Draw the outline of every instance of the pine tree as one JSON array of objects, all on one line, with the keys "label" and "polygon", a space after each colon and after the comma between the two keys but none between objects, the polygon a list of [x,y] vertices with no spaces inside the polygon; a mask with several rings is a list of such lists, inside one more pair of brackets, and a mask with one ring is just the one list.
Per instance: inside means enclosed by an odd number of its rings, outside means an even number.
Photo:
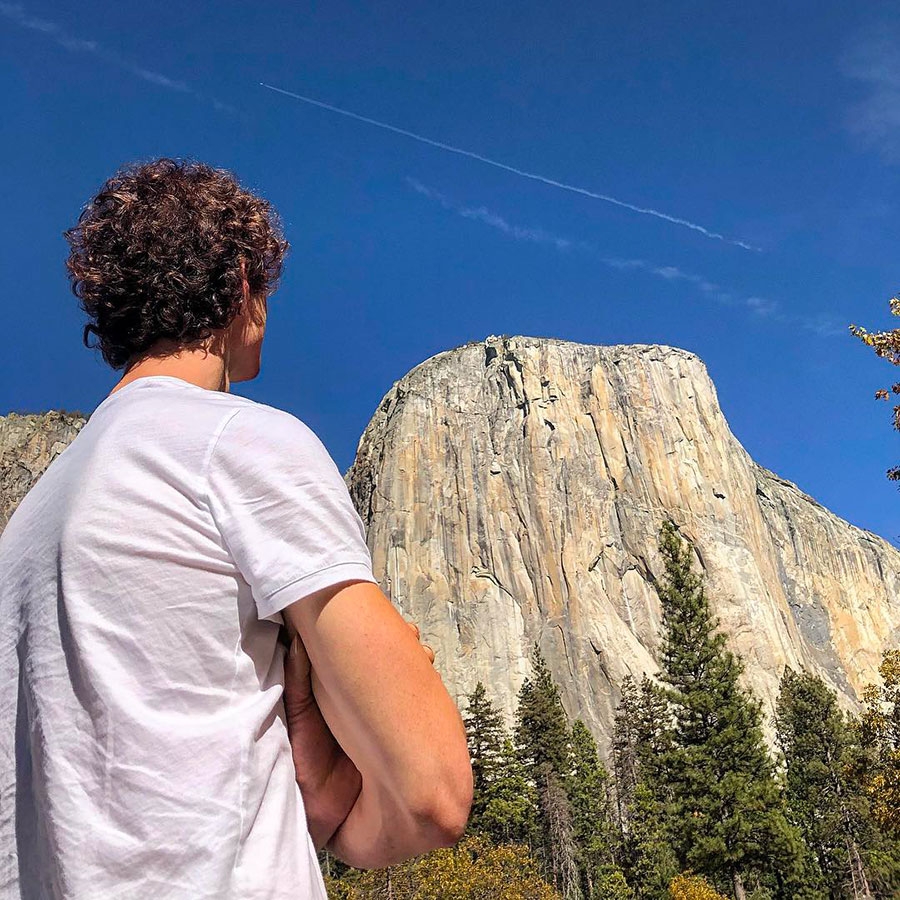
[{"label": "pine tree", "polygon": [[665,575],[656,585],[663,609],[662,680],[667,686],[675,721],[672,749],[668,752],[664,768],[676,831],[678,856],[684,867],[707,877],[719,888],[728,887],[738,900],[745,899],[748,885],[766,887],[783,899],[811,895],[807,865],[808,853],[797,830],[788,823],[762,732],[760,703],[739,684],[743,663],[726,649],[726,638],[711,614],[701,578],[692,572],[692,551],[669,520],[660,531],[660,550],[665,566]]},{"label": "pine tree", "polygon": [[532,653],[532,676],[525,679],[518,696],[517,720],[517,741],[527,752],[531,766],[536,770],[546,763],[561,781],[568,775],[571,766],[568,723],[558,690],[539,646],[535,642]]},{"label": "pine tree", "polygon": [[526,769],[519,759],[510,737],[506,736],[493,780],[486,787],[484,806],[479,819],[474,821],[472,830],[478,830],[487,835],[497,844],[519,843],[533,848],[537,842],[538,830],[538,799],[535,787],[528,779]]},{"label": "pine tree", "polygon": [[606,884],[611,884],[617,867],[615,863],[613,826],[609,806],[608,773],[601,763],[594,738],[581,719],[576,719],[571,728],[572,770],[566,785],[571,807],[575,842],[578,850],[577,858],[583,891],[586,897],[593,897],[595,885],[602,875]]},{"label": "pine tree", "polygon": [[666,783],[662,773],[672,741],[672,724],[668,698],[664,690],[644,673],[639,686],[630,674],[625,676],[620,688],[620,702],[616,711],[612,747],[613,768],[615,779],[615,791],[620,828],[624,834],[627,830],[627,812],[639,780],[658,792],[666,791]]},{"label": "pine tree", "polygon": [[565,786],[572,769],[572,756],[567,719],[559,693],[539,646],[535,642],[532,655],[532,676],[525,679],[518,696],[515,741],[517,751],[538,794],[538,821],[537,852],[546,878],[551,881],[565,900],[580,900],[581,894],[576,860],[577,852],[574,836],[571,807]]},{"label": "pine tree", "polygon": [[612,747],[616,804],[620,835],[617,859],[636,897],[642,900],[669,900],[668,884],[680,870],[671,843],[668,810],[660,798],[667,790],[660,777],[669,741],[670,726],[667,701],[660,688],[644,675],[639,687],[628,674],[621,685],[621,699],[616,711]]},{"label": "pine tree", "polygon": [[620,831],[623,837],[628,833],[628,813],[633,801],[638,782],[639,760],[638,722],[640,697],[639,690],[631,674],[627,674],[620,685],[620,701],[615,713],[612,743],[612,759],[615,784],[616,810]]},{"label": "pine tree", "polygon": [[869,899],[873,896],[864,858],[866,845],[872,838],[866,799],[860,789],[847,777],[846,762],[850,738],[845,717],[837,705],[837,697],[819,677],[805,671],[798,673],[788,667],[783,674],[776,709],[777,738],[786,763],[786,800],[790,814],[801,829],[807,844],[815,855],[821,875],[823,889],[833,898]]},{"label": "pine tree", "polygon": [[494,704],[488,697],[484,684],[479,681],[467,699],[467,707],[463,718],[466,729],[474,782],[473,801],[466,833],[487,835],[495,844],[508,843],[534,844],[536,833],[537,796],[533,785],[529,783],[525,769],[518,757],[501,715]]},{"label": "pine tree", "polygon": [[488,697],[484,684],[480,680],[467,698],[466,712],[463,716],[466,731],[474,785],[470,822],[477,821],[482,817],[489,798],[488,786],[495,780],[502,755],[505,732],[501,714]]},{"label": "pine tree", "polygon": [[657,798],[644,780],[639,778],[629,809],[630,829],[623,845],[622,867],[629,883],[640,900],[669,900],[669,883],[679,872],[679,866],[673,846],[668,809]]},{"label": "pine tree", "polygon": [[667,691],[653,680],[645,673],[642,677],[639,689],[638,712],[636,727],[636,734],[638,742],[638,756],[644,781],[653,787],[660,799],[667,803],[670,799],[666,793],[667,784],[664,777],[664,766],[672,747],[674,735],[674,724],[672,711]]}]

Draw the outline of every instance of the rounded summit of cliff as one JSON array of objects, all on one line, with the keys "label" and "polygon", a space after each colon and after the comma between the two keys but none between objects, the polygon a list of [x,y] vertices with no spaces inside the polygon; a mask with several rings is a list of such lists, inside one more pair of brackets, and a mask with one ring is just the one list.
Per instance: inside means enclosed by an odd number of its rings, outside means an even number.
[{"label": "rounded summit of cliff", "polygon": [[484,368],[494,361],[544,353],[570,354],[577,357],[586,358],[602,354],[604,358],[612,360],[629,356],[644,357],[659,360],[673,355],[686,360],[691,360],[705,370],[704,362],[693,352],[664,344],[589,344],[558,338],[521,335],[489,335],[483,339],[468,342],[433,355],[412,368],[400,381],[412,379],[423,370],[446,365],[468,365],[471,359],[481,356]]}]

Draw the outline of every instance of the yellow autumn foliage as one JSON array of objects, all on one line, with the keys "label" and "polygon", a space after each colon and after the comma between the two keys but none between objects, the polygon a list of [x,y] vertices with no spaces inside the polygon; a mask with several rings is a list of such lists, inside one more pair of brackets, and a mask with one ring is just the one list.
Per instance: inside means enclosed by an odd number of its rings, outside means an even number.
[{"label": "yellow autumn foliage", "polygon": [[[887,331],[870,333],[863,327],[851,323],[850,328],[851,334],[858,338],[866,345],[872,348],[878,356],[886,359],[893,364],[900,366],[900,329],[894,329]],[[887,400],[892,394],[900,398],[900,381],[892,385],[890,389],[881,388],[875,392],[875,398]],[[891,315],[900,316],[900,296],[891,297],[889,302]],[[896,429],[900,431],[900,402],[893,406],[893,424]],[[900,466],[895,466],[888,470],[887,475],[890,480],[900,481]]]},{"label": "yellow autumn foliage", "polygon": [[390,896],[391,900],[560,900],[559,894],[540,877],[536,864],[527,847],[515,844],[494,846],[488,839],[478,835],[465,836],[454,848],[442,848],[398,866],[382,869],[353,872],[341,879],[325,878],[329,900],[386,900]]},{"label": "yellow autumn foliage", "polygon": [[883,682],[881,686],[870,685],[863,692],[864,709],[860,722],[863,740],[876,754],[875,764],[866,773],[864,780],[865,788],[871,804],[872,816],[881,828],[890,833],[900,834],[900,736],[897,732],[897,718],[900,713],[900,650],[885,651],[879,671]]},{"label": "yellow autumn foliage", "polygon": [[672,900],[729,900],[716,890],[701,876],[682,874],[675,877],[670,883],[669,888]]}]

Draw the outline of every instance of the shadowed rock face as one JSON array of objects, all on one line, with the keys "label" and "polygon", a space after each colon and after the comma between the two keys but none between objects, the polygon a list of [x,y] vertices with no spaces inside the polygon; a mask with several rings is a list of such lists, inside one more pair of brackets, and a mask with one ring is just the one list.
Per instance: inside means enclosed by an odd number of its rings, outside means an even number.
[{"label": "shadowed rock face", "polygon": [[347,482],[366,525],[377,577],[398,608],[421,625],[423,640],[436,649],[436,665],[459,704],[480,679],[512,722],[518,688],[529,673],[530,644],[538,641],[560,688],[567,714],[581,717],[603,745],[608,744],[619,682],[626,673],[654,672],[661,609],[650,579],[662,571],[656,536],[663,517],[671,516],[695,547],[714,611],[747,665],[747,681],[771,710],[784,666],[805,666],[821,674],[851,707],[859,690],[874,678],[884,647],[896,644],[900,613],[900,553],[883,539],[843,522],[791,484],[755,464],[728,428],[706,369],[696,355],[663,346],[591,346],[555,340],[495,337],[440,354],[415,368],[388,391],[363,436]]},{"label": "shadowed rock face", "polygon": [[0,532],[4,528],[17,505],[49,465],[75,437],[88,419],[80,414],[51,411],[46,413],[21,415],[14,412],[0,418]]},{"label": "shadowed rock face", "polygon": [[[874,678],[884,647],[898,644],[900,552],[882,539],[840,520],[792,485],[755,464],[728,429],[704,365],[691,353],[662,346],[590,346],[548,339],[492,338],[440,354],[412,370],[385,395],[363,436],[347,484],[366,525],[377,578],[401,612],[421,625],[422,639],[436,650],[436,666],[460,707],[478,680],[483,681],[511,725],[519,688],[528,673],[531,643],[541,644],[570,717],[580,716],[604,746],[608,744],[619,683],[626,673],[654,672],[661,609],[650,581],[663,570],[655,542],[661,520],[670,515],[695,547],[714,610],[747,665],[747,681],[771,710],[784,665],[807,666],[822,675],[851,707],[857,691]],[[0,417],[0,529],[20,499],[87,421],[80,414],[51,413]]]}]

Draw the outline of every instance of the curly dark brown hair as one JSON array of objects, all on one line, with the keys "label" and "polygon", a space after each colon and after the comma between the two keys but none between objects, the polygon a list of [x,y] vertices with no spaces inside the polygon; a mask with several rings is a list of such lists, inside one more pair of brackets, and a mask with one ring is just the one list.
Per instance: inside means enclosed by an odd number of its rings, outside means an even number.
[{"label": "curly dark brown hair", "polygon": [[71,248],[66,264],[72,290],[91,320],[84,328],[83,343],[90,348],[89,335],[95,334],[104,359],[112,368],[119,370],[162,338],[186,347],[208,339],[213,331],[226,327],[238,313],[243,296],[243,263],[252,296],[269,295],[276,289],[289,243],[283,239],[278,215],[267,201],[242,188],[233,174],[196,161],[164,158],[126,165],[111,177],[82,211],[76,225],[63,233]]}]

